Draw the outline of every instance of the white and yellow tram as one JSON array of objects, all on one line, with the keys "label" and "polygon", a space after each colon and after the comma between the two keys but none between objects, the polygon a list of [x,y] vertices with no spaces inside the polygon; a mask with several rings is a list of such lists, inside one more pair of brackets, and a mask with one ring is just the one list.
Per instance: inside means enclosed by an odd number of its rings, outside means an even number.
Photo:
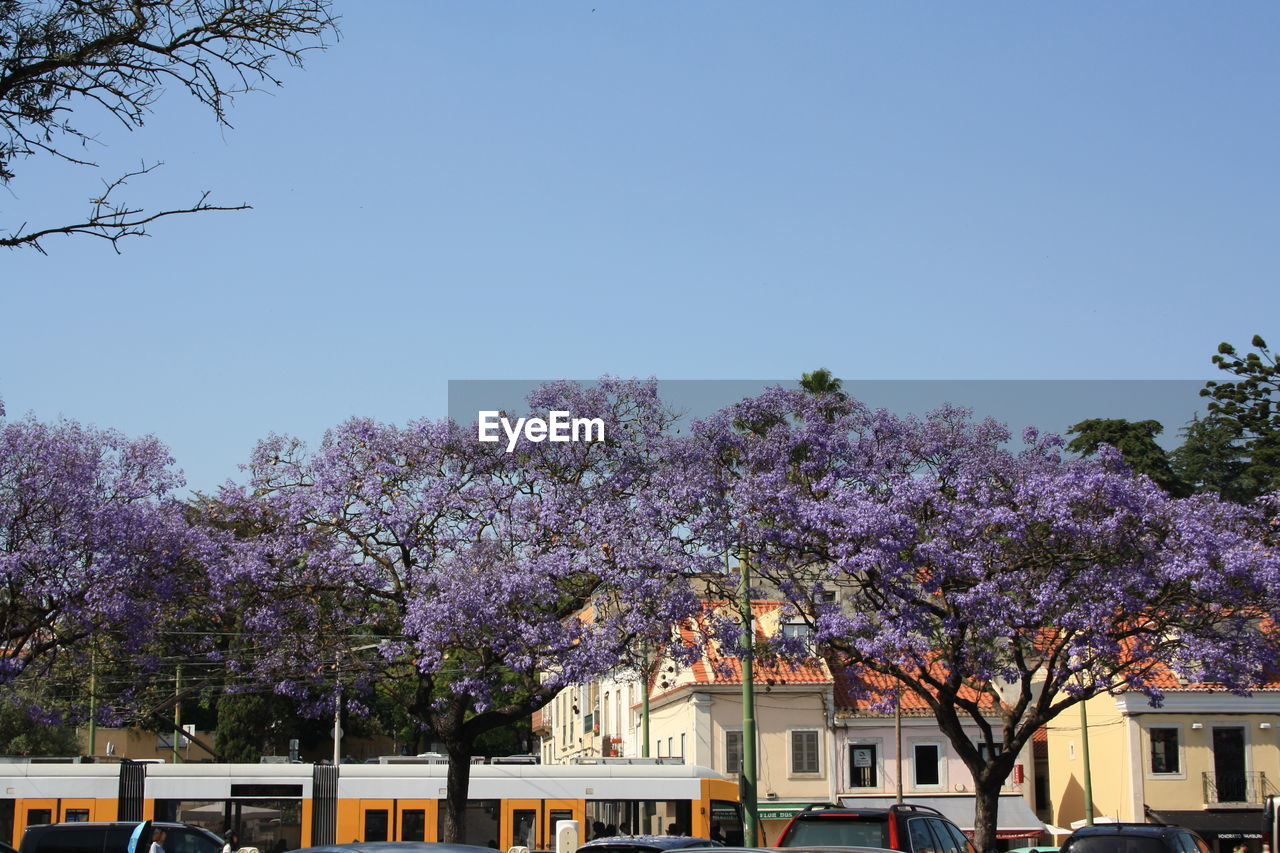
[{"label": "white and yellow tram", "polygon": [[[439,841],[444,804],[447,766],[433,763],[394,763],[330,766],[297,764],[57,764],[20,762],[0,764],[0,840],[17,846],[28,825],[69,821],[140,820],[177,821],[205,827],[218,834],[236,828],[242,844],[266,851],[354,841]],[[742,838],[737,784],[721,773],[691,764],[473,764],[465,829],[468,842],[505,850],[517,844],[540,850],[553,847],[555,822],[564,818],[580,821],[584,839],[600,834],[676,833],[733,840]]]}]

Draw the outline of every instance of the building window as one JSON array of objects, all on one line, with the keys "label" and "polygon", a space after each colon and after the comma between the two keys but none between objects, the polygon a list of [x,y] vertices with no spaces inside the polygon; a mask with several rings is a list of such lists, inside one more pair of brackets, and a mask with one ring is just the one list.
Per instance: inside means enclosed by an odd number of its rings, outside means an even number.
[{"label": "building window", "polygon": [[877,748],[875,744],[852,744],[849,748],[850,788],[874,788],[879,787],[877,768]]},{"label": "building window", "polygon": [[680,749],[680,757],[686,757],[686,733],[681,732]]},{"label": "building window", "polygon": [[1153,728],[1149,730],[1151,758],[1151,773],[1175,774],[1180,772],[1177,728]]},{"label": "building window", "polygon": [[928,743],[930,744],[915,744],[913,750],[914,782],[917,787],[926,786],[936,786],[940,784],[940,748],[938,744]]},{"label": "building window", "polygon": [[743,734],[741,730],[725,730],[725,772],[729,774],[738,774],[742,772],[743,752]]},{"label": "building window", "polygon": [[820,772],[819,755],[819,732],[815,730],[798,730],[791,733],[792,774],[816,774]]},{"label": "building window", "polygon": [[786,622],[781,626],[783,638],[793,644],[792,649],[801,650],[808,654],[813,654],[814,650],[813,639],[813,631],[809,625],[801,621]]},{"label": "building window", "polygon": [[999,742],[995,742],[989,745],[984,741],[975,744],[980,757],[985,762],[989,762],[999,755],[1003,752],[1003,744]]}]

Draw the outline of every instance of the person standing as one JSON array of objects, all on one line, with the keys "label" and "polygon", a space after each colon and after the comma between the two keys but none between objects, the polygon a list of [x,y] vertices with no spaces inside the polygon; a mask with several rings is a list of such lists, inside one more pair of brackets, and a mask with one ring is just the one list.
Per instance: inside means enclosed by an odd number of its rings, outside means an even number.
[{"label": "person standing", "polygon": [[165,853],[163,845],[166,838],[166,833],[164,829],[159,827],[153,827],[151,844],[148,853]]}]

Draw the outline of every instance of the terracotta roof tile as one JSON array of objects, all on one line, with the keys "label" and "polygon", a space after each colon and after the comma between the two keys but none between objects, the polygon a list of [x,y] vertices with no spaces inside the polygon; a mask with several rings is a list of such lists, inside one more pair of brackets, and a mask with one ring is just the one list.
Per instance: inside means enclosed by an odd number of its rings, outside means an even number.
[{"label": "terracotta roof tile", "polygon": [[[854,714],[871,714],[884,713],[871,709],[883,699],[886,705],[891,703],[897,680],[891,676],[863,668],[854,671],[849,668],[833,667],[835,686],[835,702],[837,713]],[[900,699],[902,714],[910,716],[932,716],[933,712],[925,699],[912,690],[903,688]],[[995,701],[988,693],[981,693],[969,687],[963,687],[960,692],[963,697],[976,700],[982,705],[995,708]]]}]

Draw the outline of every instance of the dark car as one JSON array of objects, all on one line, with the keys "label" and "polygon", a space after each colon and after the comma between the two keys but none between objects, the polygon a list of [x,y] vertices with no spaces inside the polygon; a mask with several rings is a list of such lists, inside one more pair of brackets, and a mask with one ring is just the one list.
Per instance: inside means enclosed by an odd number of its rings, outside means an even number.
[{"label": "dark car", "polygon": [[16,849],[12,847],[8,844],[0,840],[0,853],[18,853]]},{"label": "dark car", "polygon": [[776,843],[779,848],[866,847],[920,853],[977,853],[972,844],[957,826],[934,808],[904,803],[882,808],[851,808],[822,804],[809,806],[795,816],[783,830]]},{"label": "dark car", "polygon": [[[139,826],[138,822],[118,821],[114,822],[75,822],[29,826],[23,835],[20,846],[20,853],[125,853],[131,836]],[[190,824],[155,822],[151,827],[165,829],[166,838],[163,844],[166,853],[221,853],[225,841],[207,830]]]},{"label": "dark car", "polygon": [[[791,853],[897,853],[886,848],[870,847],[825,845],[827,846],[788,848]],[[716,851],[716,853],[776,853],[778,848],[756,847],[727,846]],[[682,849],[666,851],[666,853],[685,853]]]},{"label": "dark car", "polygon": [[303,848],[293,853],[494,853],[492,848],[465,844],[438,842],[360,842],[330,844]]},{"label": "dark car", "polygon": [[1106,823],[1082,827],[1073,832],[1060,848],[1061,853],[1210,853],[1208,845],[1198,834],[1184,827],[1125,823]]},{"label": "dark car", "polygon": [[720,842],[710,839],[698,837],[667,835],[639,835],[635,836],[606,836],[589,841],[578,847],[579,851],[594,851],[594,853],[664,853],[669,850],[695,848],[719,848],[723,846]]}]

